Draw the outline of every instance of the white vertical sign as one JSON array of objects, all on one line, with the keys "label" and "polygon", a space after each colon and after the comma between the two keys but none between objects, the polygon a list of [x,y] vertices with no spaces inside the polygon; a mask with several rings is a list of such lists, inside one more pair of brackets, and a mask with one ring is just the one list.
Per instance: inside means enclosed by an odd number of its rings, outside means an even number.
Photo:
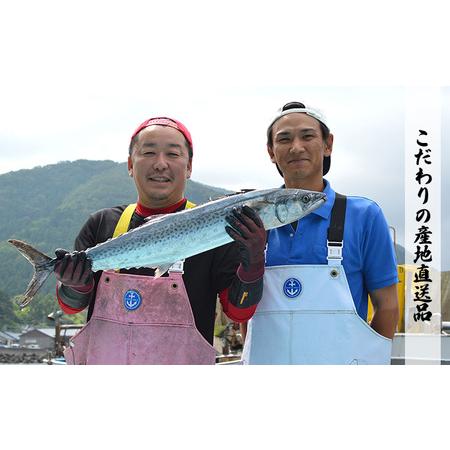
[{"label": "white vertical sign", "polygon": [[440,287],[441,265],[441,88],[406,88],[405,124],[405,273],[405,295],[405,364],[440,364],[441,356],[441,292]]}]

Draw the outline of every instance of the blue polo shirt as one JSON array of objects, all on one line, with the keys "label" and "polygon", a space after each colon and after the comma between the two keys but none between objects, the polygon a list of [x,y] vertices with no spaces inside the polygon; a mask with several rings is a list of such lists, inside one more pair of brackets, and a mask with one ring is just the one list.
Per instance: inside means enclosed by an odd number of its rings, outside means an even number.
[{"label": "blue polo shirt", "polygon": [[[360,197],[348,196],[345,217],[343,248],[343,264],[350,289],[358,314],[366,321],[368,306],[368,292],[398,283],[396,256],[394,247],[386,220],[380,208],[374,201]],[[328,264],[327,257],[327,233],[330,225],[331,213],[335,198],[335,192],[330,186],[329,182],[324,179],[325,187],[324,192],[327,196],[327,200],[322,206],[305,217],[299,220],[296,231],[291,224],[270,231],[268,237],[268,244],[266,256],[266,266],[291,265],[307,265]]]}]

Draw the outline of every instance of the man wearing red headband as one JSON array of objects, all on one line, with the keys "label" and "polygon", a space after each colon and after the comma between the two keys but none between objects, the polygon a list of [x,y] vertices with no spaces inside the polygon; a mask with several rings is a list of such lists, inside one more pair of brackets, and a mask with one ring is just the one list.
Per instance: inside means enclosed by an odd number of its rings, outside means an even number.
[{"label": "man wearing red headband", "polygon": [[87,325],[71,340],[71,345],[65,352],[66,362],[74,364],[214,364],[216,352],[212,346],[216,300],[219,293],[224,312],[234,321],[244,321],[251,317],[261,296],[266,233],[258,216],[249,208],[237,213],[237,219],[247,226],[241,227],[242,243],[238,246],[233,243],[194,256],[173,265],[166,276],[155,278],[153,269],[145,268],[116,271],[92,272],[90,262],[83,250],[144,224],[145,218],[153,215],[177,212],[194,206],[184,196],[185,187],[192,170],[193,145],[190,133],[181,122],[166,117],[154,117],[143,122],[132,135],[129,148],[128,170],[135,183],[138,196],[136,204],[104,209],[92,214],[82,228],[75,242],[76,254],[57,249],[56,254],[59,260],[55,267],[58,302],[65,313],[76,313],[89,306]]}]

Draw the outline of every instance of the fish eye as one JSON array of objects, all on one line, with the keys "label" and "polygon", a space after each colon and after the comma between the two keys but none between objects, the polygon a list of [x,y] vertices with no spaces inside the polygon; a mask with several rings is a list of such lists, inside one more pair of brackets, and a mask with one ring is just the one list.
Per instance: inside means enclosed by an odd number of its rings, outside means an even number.
[{"label": "fish eye", "polygon": [[311,200],[311,195],[309,194],[305,194],[302,196],[302,200],[305,204],[310,202]]}]

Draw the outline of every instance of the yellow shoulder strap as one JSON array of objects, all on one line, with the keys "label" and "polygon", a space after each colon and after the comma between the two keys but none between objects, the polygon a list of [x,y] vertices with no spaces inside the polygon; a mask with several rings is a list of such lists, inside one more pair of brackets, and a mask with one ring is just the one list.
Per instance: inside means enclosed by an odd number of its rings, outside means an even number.
[{"label": "yellow shoulder strap", "polygon": [[190,209],[195,207],[196,205],[193,203],[189,201],[188,200],[185,206],[185,209]]},{"label": "yellow shoulder strap", "polygon": [[132,216],[136,208],[137,204],[135,203],[127,206],[121,215],[121,216],[116,226],[113,234],[113,238],[117,237],[127,232],[131,219]]}]

